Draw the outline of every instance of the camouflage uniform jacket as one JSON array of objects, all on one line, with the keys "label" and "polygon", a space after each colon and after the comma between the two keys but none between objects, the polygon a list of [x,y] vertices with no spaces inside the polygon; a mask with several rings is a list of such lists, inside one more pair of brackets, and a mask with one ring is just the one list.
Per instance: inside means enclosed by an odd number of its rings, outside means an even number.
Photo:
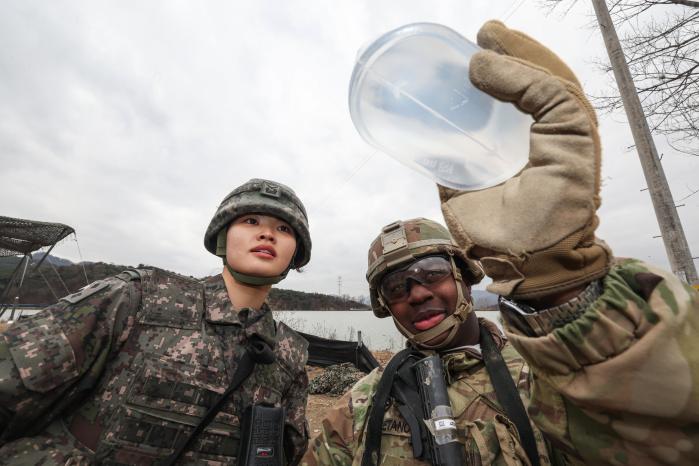
[{"label": "camouflage uniform jacket", "polygon": [[[635,260],[624,260],[617,263],[603,280],[588,287],[589,300],[574,300],[562,306],[527,316],[528,332],[513,324],[514,317],[503,311],[509,342],[501,350],[533,422],[542,464],[630,465],[699,464],[699,293],[669,273]],[[449,394],[468,464],[499,465],[529,464],[514,428],[499,408],[483,365],[475,355],[461,352],[442,356],[450,378]],[[301,464],[359,465],[361,461],[367,416],[381,373],[376,370],[354,386],[323,422],[320,433],[313,440]],[[384,418],[380,465],[423,464],[412,458],[407,425],[395,408],[391,405]]]},{"label": "camouflage uniform jacket", "polygon": [[290,328],[273,320],[270,308],[233,310],[221,275],[202,282],[157,270],[130,271],[95,283],[26,320],[11,325],[0,338],[0,446],[0,464],[63,464],[148,465],[168,456],[228,386],[247,337],[254,333],[271,342],[277,361],[269,365],[257,365],[253,373],[232,396],[213,421],[180,459],[180,464],[234,464],[240,436],[240,413],[251,403],[265,403],[286,407],[285,448],[289,462],[297,462],[307,445],[305,414],[307,379],[305,371],[308,344]]},{"label": "camouflage uniform jacket", "polygon": [[[461,440],[466,446],[467,464],[524,464],[526,456],[513,433],[515,428],[502,411],[479,352],[475,349],[468,347],[441,355],[449,381],[449,397]],[[339,401],[330,413],[322,422],[320,433],[311,440],[310,446],[302,461],[302,465],[361,465],[364,448],[366,424],[373,397],[383,373],[382,368],[377,368],[361,380],[347,393]],[[392,399],[383,420],[380,465],[425,465],[429,463],[414,458],[410,438],[410,428],[399,412]],[[509,371],[525,399],[529,391],[529,376],[527,364],[504,339],[494,324],[484,319],[479,319],[479,323],[486,326],[498,344]],[[535,435],[545,460],[547,461],[546,447],[540,433],[535,429]]]}]

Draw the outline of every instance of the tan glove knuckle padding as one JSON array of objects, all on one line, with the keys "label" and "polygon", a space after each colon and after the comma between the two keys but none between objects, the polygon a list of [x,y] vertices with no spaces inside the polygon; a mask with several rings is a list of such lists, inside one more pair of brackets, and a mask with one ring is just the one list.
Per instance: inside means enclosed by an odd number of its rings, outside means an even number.
[{"label": "tan glove knuckle padding", "polygon": [[[535,297],[554,291],[573,287],[605,273],[612,254],[604,244],[594,239],[594,231],[598,222],[595,214],[600,202],[600,145],[595,114],[572,71],[555,54],[524,34],[509,30],[501,23],[493,21],[486,24],[479,33],[478,40],[481,46],[493,49],[479,52],[471,59],[470,77],[475,86],[498,99],[513,103],[522,111],[532,115],[535,121],[531,127],[529,163],[517,176],[496,187],[474,192],[461,192],[439,188],[445,220],[456,240],[471,256],[480,260],[486,272],[495,281],[488,289],[500,294],[518,297]],[[492,255],[482,256],[473,251],[492,250]]]}]

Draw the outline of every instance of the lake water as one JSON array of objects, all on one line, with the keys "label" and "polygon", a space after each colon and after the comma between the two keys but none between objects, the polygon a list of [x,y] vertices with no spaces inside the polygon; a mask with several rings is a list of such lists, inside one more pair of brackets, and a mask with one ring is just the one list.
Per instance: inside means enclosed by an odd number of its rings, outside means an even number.
[{"label": "lake water", "polygon": [[[326,338],[350,341],[357,341],[357,332],[361,330],[362,340],[367,347],[372,350],[385,350],[398,351],[405,346],[405,338],[399,333],[390,317],[380,319],[375,317],[372,311],[274,311],[275,320],[281,321],[298,331]],[[499,325],[499,311],[477,311],[478,316],[488,318]]]}]

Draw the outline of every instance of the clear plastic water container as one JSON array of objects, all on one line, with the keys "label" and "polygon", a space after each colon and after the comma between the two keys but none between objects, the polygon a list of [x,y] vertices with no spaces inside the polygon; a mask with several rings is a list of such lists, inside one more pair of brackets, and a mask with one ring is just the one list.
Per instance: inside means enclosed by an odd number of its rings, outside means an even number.
[{"label": "clear plastic water container", "polygon": [[370,144],[403,163],[425,174],[441,185],[461,190],[478,190],[499,184],[517,174],[528,162],[529,130],[533,121],[530,116],[519,111],[513,104],[500,102],[474,87],[469,79],[469,60],[480,48],[446,26],[429,23],[414,23],[388,32],[360,51],[352,74],[349,91],[349,107],[352,120],[360,135]]}]

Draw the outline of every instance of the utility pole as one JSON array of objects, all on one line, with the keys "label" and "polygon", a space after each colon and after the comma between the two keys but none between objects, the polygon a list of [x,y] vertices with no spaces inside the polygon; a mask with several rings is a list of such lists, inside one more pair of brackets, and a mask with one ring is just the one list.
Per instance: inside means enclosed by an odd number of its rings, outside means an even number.
[{"label": "utility pole", "polygon": [[338,276],[338,281],[337,279],[338,287],[338,296],[341,297],[342,295],[342,277],[340,276]]},{"label": "utility pole", "polygon": [[592,0],[596,15],[621,96],[647,184],[665,247],[673,273],[689,284],[698,284],[697,273],[681,223],[653,140],[624,55],[610,15],[605,0]]}]

